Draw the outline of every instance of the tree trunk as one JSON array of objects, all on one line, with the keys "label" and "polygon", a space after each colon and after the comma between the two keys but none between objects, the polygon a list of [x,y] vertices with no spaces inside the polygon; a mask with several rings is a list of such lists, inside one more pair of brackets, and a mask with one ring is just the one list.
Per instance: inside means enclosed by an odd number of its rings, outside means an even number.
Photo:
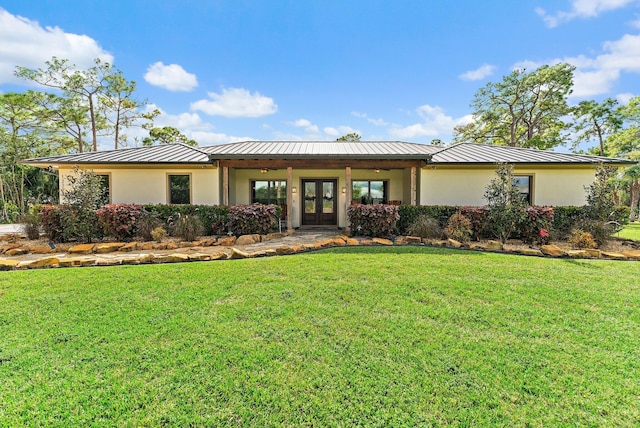
[{"label": "tree trunk", "polygon": [[640,197],[640,180],[635,180],[630,183],[630,212],[629,221],[631,222],[636,220],[638,212],[638,208]]},{"label": "tree trunk", "polygon": [[94,107],[93,96],[90,94],[88,98],[89,99],[90,117],[92,130],[93,148],[93,152],[97,151],[97,138],[96,121]]}]

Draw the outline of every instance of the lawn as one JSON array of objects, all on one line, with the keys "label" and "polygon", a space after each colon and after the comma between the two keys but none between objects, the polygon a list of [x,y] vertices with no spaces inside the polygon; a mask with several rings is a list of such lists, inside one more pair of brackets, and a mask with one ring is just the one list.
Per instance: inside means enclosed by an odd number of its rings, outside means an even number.
[{"label": "lawn", "polygon": [[615,235],[617,237],[639,241],[640,241],[640,223],[635,222],[633,223],[628,223],[619,233]]},{"label": "lawn", "polygon": [[352,247],[284,257],[178,264],[7,272],[0,274],[0,426],[62,426],[425,426],[449,424],[467,426],[640,426],[640,262],[551,259],[414,247]]}]

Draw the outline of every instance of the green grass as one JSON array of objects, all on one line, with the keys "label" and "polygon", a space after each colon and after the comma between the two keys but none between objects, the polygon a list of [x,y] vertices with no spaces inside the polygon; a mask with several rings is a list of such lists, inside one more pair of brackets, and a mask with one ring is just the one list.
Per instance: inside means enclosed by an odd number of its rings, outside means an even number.
[{"label": "green grass", "polygon": [[639,241],[640,241],[640,223],[635,222],[633,223],[628,223],[619,233],[615,235],[617,237]]},{"label": "green grass", "polygon": [[562,260],[420,248],[353,247],[294,256],[219,262],[10,272],[0,274],[0,426],[63,426],[421,426],[450,424],[468,426],[640,426],[640,263],[630,262]]}]

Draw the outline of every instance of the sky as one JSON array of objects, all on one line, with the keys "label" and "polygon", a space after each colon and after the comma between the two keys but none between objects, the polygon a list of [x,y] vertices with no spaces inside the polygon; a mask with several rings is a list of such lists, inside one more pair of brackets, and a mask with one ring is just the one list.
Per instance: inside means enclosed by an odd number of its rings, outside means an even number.
[{"label": "sky", "polygon": [[[68,59],[80,68],[91,66],[95,57],[113,63],[127,79],[137,81],[136,98],[148,101],[147,109],[159,108],[162,113],[155,126],[174,126],[203,146],[246,140],[333,140],[347,133],[358,132],[364,140],[397,140],[428,144],[436,139],[451,143],[453,127],[470,121],[472,111],[469,105],[478,89],[490,82],[497,82],[516,68],[534,69],[540,65],[568,62],[576,67],[571,105],[586,99],[617,98],[622,104],[640,93],[640,0],[279,0],[0,0],[0,92],[24,91],[33,87],[13,75],[16,65],[38,68],[53,56]],[[144,135],[141,128],[128,131],[131,146]]]}]

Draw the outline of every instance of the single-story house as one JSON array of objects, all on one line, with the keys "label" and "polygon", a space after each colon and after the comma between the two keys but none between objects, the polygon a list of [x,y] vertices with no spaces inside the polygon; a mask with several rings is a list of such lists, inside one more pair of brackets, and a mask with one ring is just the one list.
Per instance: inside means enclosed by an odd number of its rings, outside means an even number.
[{"label": "single-story house", "polygon": [[225,205],[259,203],[273,203],[283,207],[288,228],[304,226],[327,226],[346,227],[346,208],[353,203],[378,203],[424,205],[485,205],[483,194],[488,183],[493,178],[497,163],[513,163],[516,183],[529,203],[537,205],[584,205],[586,187],[594,181],[596,167],[601,163],[619,166],[630,163],[623,159],[516,148],[463,143],[445,147],[394,141],[330,142],[324,141],[247,141],[203,147],[193,147],[181,144],[173,144],[46,157],[26,160],[24,164],[58,169],[62,188],[75,167],[90,169],[103,176],[111,203],[156,203]]}]

